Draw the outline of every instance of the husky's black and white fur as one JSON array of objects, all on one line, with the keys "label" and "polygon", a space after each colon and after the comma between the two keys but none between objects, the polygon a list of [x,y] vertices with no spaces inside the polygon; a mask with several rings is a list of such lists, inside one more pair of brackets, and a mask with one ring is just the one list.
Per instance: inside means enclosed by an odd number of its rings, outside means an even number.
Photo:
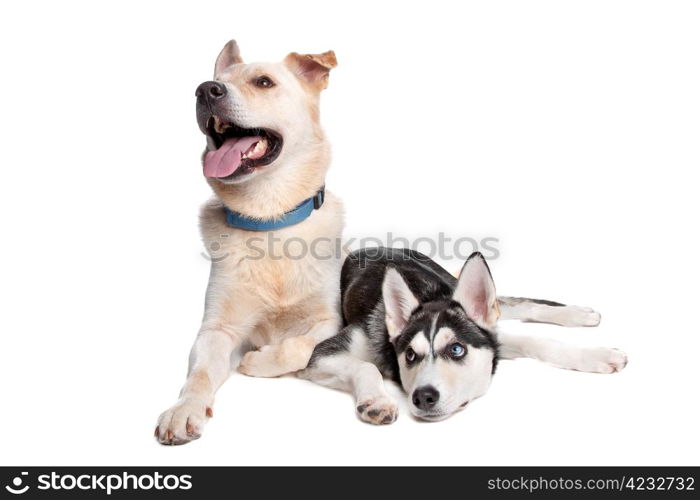
[{"label": "husky's black and white fur", "polygon": [[567,326],[597,326],[601,316],[591,309],[532,299],[497,297],[490,271],[482,255],[476,252],[470,256],[457,279],[425,255],[409,249],[372,248],[354,252],[345,260],[341,277],[342,308],[344,327],[337,335],[322,342],[315,349],[308,367],[299,375],[323,385],[353,392],[358,414],[362,420],[376,424],[391,424],[398,415],[397,406],[385,390],[383,378],[392,379],[401,385],[409,397],[409,406],[413,415],[424,420],[441,420],[458,411],[487,391],[499,360],[520,357],[536,358],[563,368],[600,373],[614,373],[626,365],[626,356],[616,349],[572,347],[549,339],[508,335],[495,329],[498,318],[551,323]]}]

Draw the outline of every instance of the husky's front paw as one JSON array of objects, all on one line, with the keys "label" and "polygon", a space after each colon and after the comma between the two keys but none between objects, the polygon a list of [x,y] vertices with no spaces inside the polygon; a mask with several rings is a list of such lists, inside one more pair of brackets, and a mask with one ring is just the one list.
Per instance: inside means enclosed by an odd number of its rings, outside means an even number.
[{"label": "husky's front paw", "polygon": [[199,438],[202,433],[204,424],[208,418],[213,416],[211,407],[199,400],[191,399],[183,399],[160,415],[157,426],[155,430],[155,436],[160,443],[166,445],[180,445]]},{"label": "husky's front paw", "polygon": [[365,400],[359,403],[356,409],[360,419],[366,422],[377,425],[384,425],[393,423],[398,416],[398,406],[389,398],[381,395],[381,397]]},{"label": "husky's front paw", "polygon": [[618,349],[606,348],[592,348],[585,349],[581,356],[580,361],[576,369],[580,371],[609,374],[621,371],[627,365],[628,359],[626,354]]}]

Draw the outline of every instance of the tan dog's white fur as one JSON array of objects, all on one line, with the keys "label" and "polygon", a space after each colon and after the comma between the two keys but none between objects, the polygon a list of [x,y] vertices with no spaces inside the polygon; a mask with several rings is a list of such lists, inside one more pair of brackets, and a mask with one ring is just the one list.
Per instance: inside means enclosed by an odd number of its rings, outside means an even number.
[{"label": "tan dog's white fur", "polygon": [[[272,377],[305,368],[316,344],[338,332],[340,324],[338,279],[343,258],[335,249],[343,228],[343,207],[338,198],[327,192],[324,204],[302,223],[274,231],[275,240],[263,256],[250,250],[250,239],[265,237],[258,232],[232,228],[227,225],[223,206],[258,219],[275,219],[313,195],[322,186],[330,163],[330,149],[319,122],[319,97],[337,60],[332,52],[316,55],[289,54],[282,62],[243,64],[235,41],[231,41],[223,49],[216,62],[214,80],[225,84],[230,97],[227,101],[229,117],[242,127],[267,127],[280,133],[284,140],[282,151],[274,161],[234,181],[208,179],[216,197],[201,210],[201,234],[208,249],[213,241],[219,244],[212,260],[203,321],[191,351],[188,376],[175,405],[161,414],[155,433],[162,444],[181,444],[200,437],[207,418],[211,417],[215,393],[230,374],[235,353],[248,344],[262,349],[244,354],[238,370],[248,375]],[[314,245],[314,254],[284,256],[283,247],[292,237]],[[250,81],[258,75],[268,75],[278,83],[272,91],[257,89]]]}]

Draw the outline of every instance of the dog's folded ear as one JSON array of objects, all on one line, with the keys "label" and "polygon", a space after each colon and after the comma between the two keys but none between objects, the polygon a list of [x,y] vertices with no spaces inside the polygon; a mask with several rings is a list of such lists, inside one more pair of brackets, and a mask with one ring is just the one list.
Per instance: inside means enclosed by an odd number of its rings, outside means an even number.
[{"label": "dog's folded ear", "polygon": [[452,298],[461,304],[469,318],[484,328],[492,328],[496,324],[499,314],[495,286],[488,266],[482,254],[475,251],[467,260],[460,274],[458,282]]},{"label": "dog's folded ear", "polygon": [[235,64],[243,63],[239,48],[235,40],[230,40],[221,51],[216,60],[215,67],[214,77],[221,74],[229,67]]},{"label": "dog's folded ear", "polygon": [[315,89],[319,91],[325,89],[328,84],[328,79],[330,70],[337,66],[337,61],[333,51],[328,51],[321,54],[299,54],[295,52],[291,53],[285,58],[284,62],[290,69],[294,73],[301,79]]},{"label": "dog's folded ear", "polygon": [[399,335],[407,323],[412,313],[419,305],[419,301],[412,292],[401,275],[396,269],[389,267],[386,271],[382,287],[382,293],[385,310],[385,320],[389,336],[392,341]]}]

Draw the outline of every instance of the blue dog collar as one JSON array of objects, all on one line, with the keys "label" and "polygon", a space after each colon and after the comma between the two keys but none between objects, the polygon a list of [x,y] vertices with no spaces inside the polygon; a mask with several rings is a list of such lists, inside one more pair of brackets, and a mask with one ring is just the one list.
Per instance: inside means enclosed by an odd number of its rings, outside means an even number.
[{"label": "blue dog collar", "polygon": [[229,227],[253,231],[268,231],[285,228],[300,223],[309,217],[315,209],[319,209],[323,205],[325,198],[325,186],[322,186],[314,196],[305,200],[293,209],[285,213],[280,217],[269,220],[263,220],[252,218],[231,210],[224,206],[227,224]]}]

